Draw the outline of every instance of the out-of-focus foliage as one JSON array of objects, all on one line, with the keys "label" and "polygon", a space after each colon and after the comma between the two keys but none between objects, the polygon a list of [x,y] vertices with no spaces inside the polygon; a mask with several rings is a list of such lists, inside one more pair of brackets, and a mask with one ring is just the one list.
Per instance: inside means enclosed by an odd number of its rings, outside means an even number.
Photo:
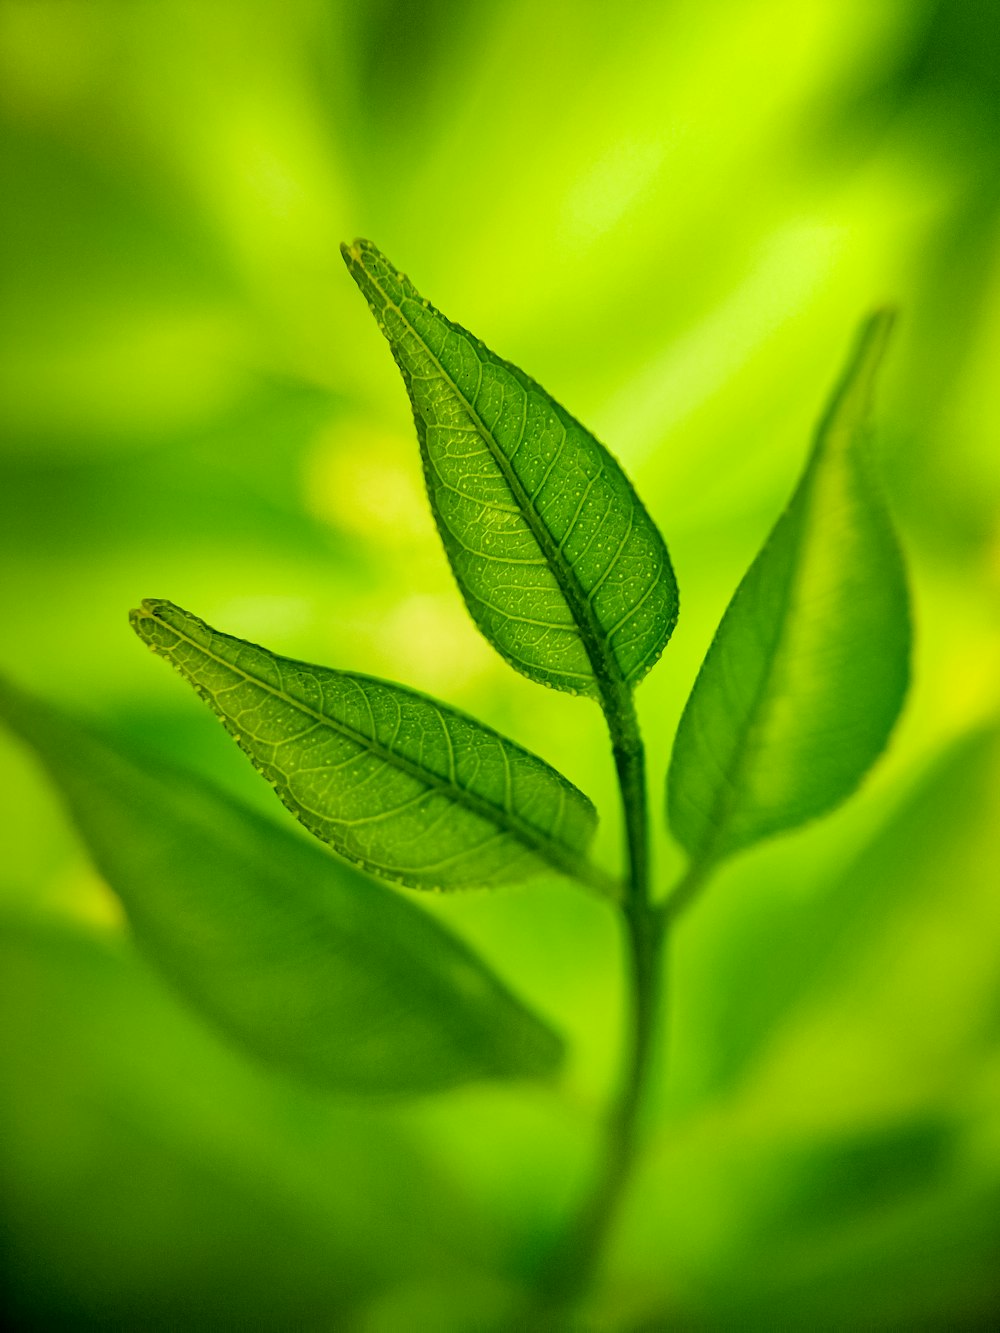
[{"label": "out-of-focus foliage", "polygon": [[[339,260],[339,241],[370,235],[466,326],[535,376],[619,456],[670,543],[683,601],[679,630],[638,698],[658,785],[678,716],[720,614],[797,477],[823,396],[859,314],[886,299],[903,311],[877,414],[876,456],[912,574],[917,635],[913,695],[888,755],[860,795],[827,821],[734,859],[679,930],[672,962],[671,1066],[649,1113],[650,1146],[591,1310],[596,1323],[722,1327],[983,1326],[1000,1309],[1000,920],[996,716],[1000,660],[1000,394],[1000,17],[975,0],[725,0],[720,4],[425,3],[0,1],[2,454],[0,458],[1,658],[11,676],[265,806],[273,800],[179,683],[138,650],[125,616],[141,595],[164,594],[287,655],[405,680],[474,713],[552,761],[607,811],[597,853],[610,866],[618,852],[612,777],[597,709],[524,682],[495,657],[468,620],[432,528],[405,393]],[[2,1234],[4,1281],[18,1310],[35,1320],[209,1326],[224,1314],[272,1325],[468,1328],[529,1275],[578,1196],[613,1067],[619,1007],[613,925],[600,904],[559,883],[430,904],[574,1043],[569,1073],[557,1088],[481,1086],[400,1106],[360,1106],[277,1082],[217,1042],[139,963],[109,896],[27,754],[3,737],[0,761],[4,800]],[[682,859],[664,837],[656,861],[665,883]]]},{"label": "out-of-focus foliage", "polygon": [[139,948],[205,1019],[254,1056],[315,1086],[355,1093],[422,1093],[485,1078],[526,1077],[551,1073],[562,1057],[559,1039],[517,1004],[489,970],[417,907],[195,778],[110,744],[0,681],[0,719],[31,748],[60,793],[94,863],[121,904]]}]

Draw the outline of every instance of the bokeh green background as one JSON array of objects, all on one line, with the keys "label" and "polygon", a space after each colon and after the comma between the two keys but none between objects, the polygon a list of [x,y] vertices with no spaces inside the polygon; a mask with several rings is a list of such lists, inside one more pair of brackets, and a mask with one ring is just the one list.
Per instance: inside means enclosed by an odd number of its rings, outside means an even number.
[{"label": "bokeh green background", "polygon": [[[682,618],[667,655],[639,694],[659,810],[672,729],[724,604],[790,491],[821,404],[863,311],[890,299],[904,312],[879,403],[878,458],[912,573],[917,635],[913,692],[890,753],[858,797],[830,819],[733,861],[678,931],[671,982],[670,1067],[650,1106],[647,1150],[587,1317],[594,1328],[994,1328],[1000,1315],[1000,648],[1000,232],[1000,10],[985,0],[636,0],[623,6],[531,0],[246,0],[0,0],[3,202],[0,661],[19,682],[286,817],[204,708],[130,636],[125,614],[142,596],[164,596],[278,652],[402,679],[474,712],[560,765],[606,812],[598,852],[611,865],[619,839],[612,777],[597,709],[518,679],[475,633],[451,582],[422,493],[410,415],[394,365],[336,252],[340,240],[367,234],[443,308],[541,381],[619,455],[669,540],[682,590]],[[350,1102],[303,1092],[228,1049],[130,951],[120,916],[31,760],[3,737],[1,1186],[4,1285],[19,1318],[45,1326],[468,1329],[501,1312],[560,1229],[583,1186],[614,1067],[620,1004],[615,927],[600,905],[557,883],[428,903],[573,1041],[573,1061],[557,1087],[487,1086],[404,1104]],[[665,883],[680,862],[657,818],[657,865]]]}]

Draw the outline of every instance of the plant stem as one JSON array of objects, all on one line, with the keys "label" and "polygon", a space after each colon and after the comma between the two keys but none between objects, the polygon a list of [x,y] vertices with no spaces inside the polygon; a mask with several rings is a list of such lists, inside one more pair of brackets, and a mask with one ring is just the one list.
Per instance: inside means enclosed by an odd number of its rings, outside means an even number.
[{"label": "plant stem", "polygon": [[650,876],[648,801],[645,768],[645,754],[632,695],[627,686],[613,692],[609,689],[602,701],[610,735],[621,795],[628,867],[627,890],[624,906],[627,914],[631,906],[647,907],[649,902]]},{"label": "plant stem", "polygon": [[621,794],[628,867],[626,894],[621,905],[629,976],[628,1037],[619,1093],[606,1121],[602,1161],[593,1187],[543,1279],[541,1290],[549,1309],[567,1305],[585,1289],[599,1260],[634,1165],[639,1112],[649,1072],[659,1003],[662,955],[667,917],[650,902],[650,857],[648,804],[644,748],[630,689],[606,690],[602,702],[609,729]]},{"label": "plant stem", "polygon": [[691,863],[663,904],[651,902],[649,820],[644,748],[630,689],[606,690],[601,701],[609,727],[621,794],[628,867],[626,890],[621,903],[629,981],[626,1043],[620,1087],[605,1124],[603,1154],[594,1185],[539,1285],[540,1302],[534,1313],[542,1316],[567,1307],[586,1290],[595,1272],[629,1182],[636,1160],[640,1112],[651,1068],[660,1009],[666,947],[670,928],[712,871],[710,862]]}]

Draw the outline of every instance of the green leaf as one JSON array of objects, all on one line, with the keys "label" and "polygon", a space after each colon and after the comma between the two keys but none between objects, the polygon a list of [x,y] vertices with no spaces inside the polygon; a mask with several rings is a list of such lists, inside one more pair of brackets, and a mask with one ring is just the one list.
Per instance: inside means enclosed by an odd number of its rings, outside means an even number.
[{"label": "green leaf", "polygon": [[401,371],[412,404],[432,509],[454,573],[475,623],[509,663],[533,680],[573,693],[609,698],[638,682],[656,662],[670,636],[678,614],[677,587],[664,541],[614,457],[539,386],[429,305],[368,241],[341,248],[349,269],[376,316]]},{"label": "green leaf", "polygon": [[253,1054],[317,1085],[356,1091],[419,1091],[443,1088],[473,1079],[544,1074],[559,1064],[561,1044],[471,952],[411,902],[342,865],[293,832],[281,829],[189,776],[145,765],[8,685],[0,683],[0,716],[35,750],[64,799],[102,874],[124,905],[138,943],[171,982],[206,1016]]},{"label": "green leaf", "polygon": [[469,717],[399,685],[279,657],[258,646],[219,632],[169,602],[148,599],[131,617],[136,632],[157,653],[167,658],[196,688],[289,809],[309,830],[347,859],[384,878],[427,890],[488,887],[520,881],[552,869],[579,878],[604,891],[611,891],[607,878],[587,861],[584,852],[597,824],[590,800],[543,761]]},{"label": "green leaf", "polygon": [[892,323],[892,314],[883,310],[863,325],[857,347],[818,431],[815,447],[793,498],[734,595],[706,657],[678,729],[668,780],[669,821],[673,832],[695,861],[704,864],[825,812],[849,795],[884,747],[902,705],[907,686],[910,633],[905,573],[897,543],[871,472],[866,427],[874,379]]},{"label": "green leaf", "polygon": [[0,916],[0,1176],[3,1181],[3,1305],[12,1328],[194,1329],[356,1327],[358,1305],[399,1284],[464,1279],[487,1252],[481,1217],[388,1100],[342,1098],[280,1076],[219,1040],[117,935],[58,920],[11,920]]}]

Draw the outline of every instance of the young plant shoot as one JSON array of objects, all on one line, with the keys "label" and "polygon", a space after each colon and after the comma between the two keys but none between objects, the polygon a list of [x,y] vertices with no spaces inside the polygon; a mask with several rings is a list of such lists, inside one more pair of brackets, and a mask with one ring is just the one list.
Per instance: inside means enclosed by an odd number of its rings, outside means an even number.
[{"label": "young plant shoot", "polygon": [[670,760],[665,802],[669,829],[689,860],[672,888],[652,879],[648,773],[633,693],[665,649],[678,617],[678,589],[664,539],[614,456],[539,385],[433,308],[369,241],[342,248],[347,266],[388,341],[410,397],[430,506],[459,589],[475,625],[508,663],[531,680],[596,702],[606,721],[622,802],[623,865],[610,874],[588,856],[598,816],[589,798],[541,758],[454,708],[394,682],[292,660],[223,632],[165,600],[147,600],[131,617],[137,635],[191,683],[290,811],[339,861],[185,774],[168,772],[105,742],[11,687],[0,688],[0,713],[46,765],[149,958],[203,1015],[258,1058],[322,1086],[352,1093],[440,1091],[469,1080],[552,1076],[561,1062],[562,1041],[417,902],[372,882],[369,875],[417,890],[496,889],[556,872],[599,896],[621,923],[627,948],[629,1001],[619,1086],[607,1114],[602,1155],[575,1221],[540,1273],[530,1314],[568,1311],[593,1277],[635,1163],[639,1114],[660,1026],[665,944],[675,919],[722,861],[752,844],[827,813],[855,789],[887,743],[907,690],[910,641],[908,599],[901,555],[873,474],[868,431],[872,392],[893,319],[885,310],[866,319],[791,499],[726,610],[685,707]]}]

